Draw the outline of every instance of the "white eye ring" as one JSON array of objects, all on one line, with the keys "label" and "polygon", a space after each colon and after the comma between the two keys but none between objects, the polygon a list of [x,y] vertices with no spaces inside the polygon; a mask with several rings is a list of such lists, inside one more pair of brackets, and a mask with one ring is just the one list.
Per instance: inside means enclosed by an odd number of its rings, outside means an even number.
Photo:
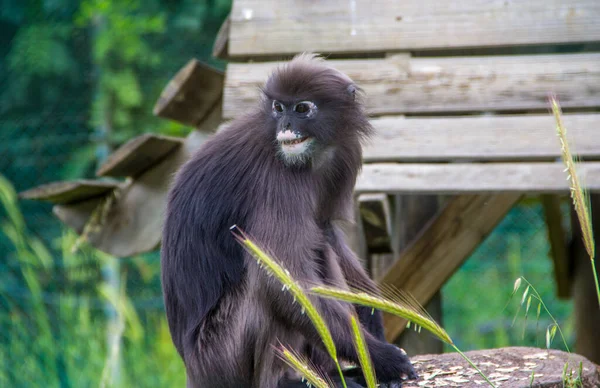
[{"label": "white eye ring", "polygon": [[281,113],[284,111],[284,105],[279,102],[275,100],[273,100],[272,105],[272,109],[274,112]]},{"label": "white eye ring", "polygon": [[[316,108],[316,106],[313,102],[309,101],[301,101],[294,106],[294,112],[303,114],[305,113],[311,116],[313,112]],[[298,108],[301,107],[300,109]]]}]

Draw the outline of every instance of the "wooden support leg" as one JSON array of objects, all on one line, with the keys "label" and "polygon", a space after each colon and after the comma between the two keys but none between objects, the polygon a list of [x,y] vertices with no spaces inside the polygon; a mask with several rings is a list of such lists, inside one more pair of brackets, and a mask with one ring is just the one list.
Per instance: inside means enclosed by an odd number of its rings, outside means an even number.
[{"label": "wooden support leg", "polygon": [[[583,245],[581,230],[576,214],[572,210],[572,217],[573,237],[570,248],[571,259],[574,266],[573,287],[572,291],[574,302],[575,326],[576,340],[575,351],[596,363],[600,363],[600,311],[594,283],[590,259]],[[600,240],[600,194],[591,194],[592,217],[596,243]],[[600,273],[600,266],[596,257],[596,268]]]},{"label": "wooden support leg", "polygon": [[563,219],[560,208],[560,196],[556,195],[542,195],[541,200],[544,210],[548,236],[551,248],[551,254],[553,262],[554,271],[554,275],[557,287],[557,296],[560,298],[569,298],[571,295],[571,272],[569,266],[567,251],[567,237],[562,223]]},{"label": "wooden support leg", "polygon": [[[472,252],[487,236],[519,199],[522,194],[514,193],[500,193],[498,194],[461,195],[450,200],[448,204],[404,251],[398,260],[391,267],[383,278],[378,279],[380,284],[392,285],[409,293],[422,305],[426,304]],[[385,315],[386,338],[392,342],[406,328],[406,321],[397,317]]]},{"label": "wooden support leg", "polygon": [[[396,229],[393,234],[393,241],[395,252],[402,252],[415,238],[421,231],[435,216],[440,206],[437,196],[430,195],[426,196],[406,195],[397,195],[395,203],[395,220],[394,224]],[[443,343],[432,336],[424,335],[411,330],[402,333],[394,343],[403,348],[411,355],[424,354],[437,354],[443,352]],[[437,291],[428,303],[424,307],[433,318],[442,325],[442,299],[441,292]],[[394,257],[398,257],[397,253]]]},{"label": "wooden support leg", "polygon": [[387,254],[392,253],[391,238],[391,213],[389,200],[387,194],[363,194],[358,197],[360,220],[365,238],[366,247],[368,254]]}]

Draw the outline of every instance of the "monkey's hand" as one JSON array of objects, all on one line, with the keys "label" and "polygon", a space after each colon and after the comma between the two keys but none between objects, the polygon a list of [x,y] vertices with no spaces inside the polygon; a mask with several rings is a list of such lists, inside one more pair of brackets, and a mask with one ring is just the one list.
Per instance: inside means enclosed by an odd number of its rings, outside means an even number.
[{"label": "monkey's hand", "polygon": [[405,352],[401,349],[389,343],[385,343],[381,352],[377,352],[379,356],[377,360],[373,360],[373,364],[378,381],[382,383],[397,383],[406,380],[418,379],[418,376]]}]

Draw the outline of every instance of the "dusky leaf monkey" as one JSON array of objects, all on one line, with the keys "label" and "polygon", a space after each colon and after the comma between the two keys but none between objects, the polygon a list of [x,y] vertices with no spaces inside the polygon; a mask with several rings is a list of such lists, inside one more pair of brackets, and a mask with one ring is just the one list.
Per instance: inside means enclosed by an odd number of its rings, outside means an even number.
[{"label": "dusky leaf monkey", "polygon": [[[178,172],[169,193],[161,250],[162,282],[167,316],[172,339],[185,364],[189,387],[245,387],[268,388],[294,386],[294,375],[276,355],[272,346],[280,343],[308,357],[326,373],[335,374],[317,331],[290,294],[282,291],[282,285],[266,274],[230,234],[230,227],[236,224],[282,263],[301,284],[352,285],[375,291],[376,288],[347,244],[339,224],[353,218],[352,192],[361,164],[361,141],[373,131],[361,102],[359,90],[350,78],[314,55],[302,54],[275,70],[262,89],[262,99],[256,109],[236,119],[206,142]],[[382,383],[417,377],[405,352],[384,340],[381,312],[343,302],[315,297],[314,302],[330,328],[340,358],[358,363],[350,327],[350,314],[356,312],[365,331],[365,337],[378,380]]]}]

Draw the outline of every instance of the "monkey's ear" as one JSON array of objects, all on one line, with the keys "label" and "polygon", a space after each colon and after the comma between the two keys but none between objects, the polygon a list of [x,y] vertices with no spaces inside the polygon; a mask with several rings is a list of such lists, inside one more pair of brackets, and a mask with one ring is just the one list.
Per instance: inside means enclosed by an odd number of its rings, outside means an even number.
[{"label": "monkey's ear", "polygon": [[354,84],[350,84],[347,88],[346,90],[349,95],[351,96],[352,100],[355,100],[356,98],[356,87]]}]

